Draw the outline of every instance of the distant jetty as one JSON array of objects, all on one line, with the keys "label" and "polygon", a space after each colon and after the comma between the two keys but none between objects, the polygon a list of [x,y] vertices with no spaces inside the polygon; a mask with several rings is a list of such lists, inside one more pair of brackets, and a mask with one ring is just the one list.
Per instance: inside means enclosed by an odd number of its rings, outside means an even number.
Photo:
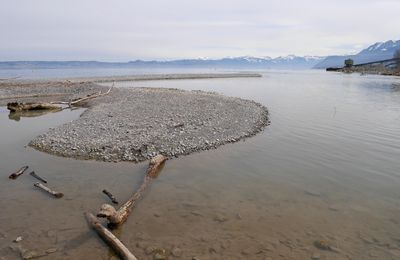
[{"label": "distant jetty", "polygon": [[394,58],[388,59],[383,60],[357,64],[346,64],[346,66],[340,68],[336,67],[330,67],[325,70],[327,71],[340,72],[351,73],[355,72],[358,73],[386,75],[395,76],[400,76],[400,70],[399,66],[400,62],[400,58]]}]

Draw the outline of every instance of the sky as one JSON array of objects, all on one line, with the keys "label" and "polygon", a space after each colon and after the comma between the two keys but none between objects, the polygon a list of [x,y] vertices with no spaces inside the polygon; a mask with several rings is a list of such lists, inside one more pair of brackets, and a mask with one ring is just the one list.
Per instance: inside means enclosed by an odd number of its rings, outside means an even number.
[{"label": "sky", "polygon": [[0,61],[27,60],[79,60],[126,61],[139,59],[150,60],[165,60],[187,58],[219,58],[233,56],[285,56],[290,54],[323,56],[341,54],[352,54],[376,42],[400,39],[400,0],[394,0],[212,0],[70,0],[0,0]]}]

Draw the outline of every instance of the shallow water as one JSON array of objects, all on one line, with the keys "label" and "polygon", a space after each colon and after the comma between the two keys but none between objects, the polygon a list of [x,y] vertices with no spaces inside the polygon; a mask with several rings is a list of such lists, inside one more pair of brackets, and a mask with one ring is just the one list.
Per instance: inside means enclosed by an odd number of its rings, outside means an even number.
[{"label": "shallow water", "polygon": [[[115,232],[139,259],[153,259],[153,255],[146,255],[144,249],[149,246],[170,249],[175,246],[182,249],[181,259],[269,259],[309,259],[313,255],[322,259],[400,259],[400,163],[400,78],[391,77],[348,75],[316,71],[304,72],[274,72],[265,72],[262,78],[158,81],[150,82],[120,82],[119,87],[165,87],[216,91],[227,95],[253,99],[267,106],[271,115],[271,124],[264,132],[242,142],[226,145],[216,150],[198,153],[168,161],[160,175],[124,226]],[[51,156],[24,147],[33,137],[49,128],[78,117],[81,111],[70,111],[33,118],[23,118],[18,122],[9,120],[6,111],[1,110],[0,182],[0,224],[0,254],[9,259],[18,258],[18,254],[7,247],[18,236],[23,235],[22,247],[40,252],[49,248],[57,248],[57,252],[43,259],[109,259],[113,255],[87,227],[82,213],[86,211],[94,212],[108,199],[100,192],[105,187],[123,202],[140,183],[147,164],[111,163],[79,161]],[[34,179],[26,173],[15,181],[8,180],[8,174],[27,163],[40,175],[47,178],[50,186],[63,192],[66,196],[58,201],[33,188]],[[326,241],[336,250],[328,251],[317,249],[313,243],[321,239]]]}]

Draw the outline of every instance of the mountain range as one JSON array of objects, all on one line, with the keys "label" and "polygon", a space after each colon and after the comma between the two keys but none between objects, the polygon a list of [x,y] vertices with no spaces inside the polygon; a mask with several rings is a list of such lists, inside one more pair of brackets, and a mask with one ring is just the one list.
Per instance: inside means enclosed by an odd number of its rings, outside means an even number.
[{"label": "mountain range", "polygon": [[230,57],[219,59],[209,59],[205,58],[193,59],[186,59],[163,61],[159,61],[155,60],[151,61],[138,60],[126,62],[110,62],[88,61],[10,61],[0,62],[0,69],[33,69],[76,68],[184,68],[230,69],[307,69],[311,68],[321,61],[325,57],[311,56],[302,57],[293,55],[288,56],[275,58],[267,57],[254,57],[250,56],[236,57]]},{"label": "mountain range", "polygon": [[388,59],[392,58],[395,51],[400,48],[400,40],[396,41],[389,40],[385,42],[379,42],[374,44],[354,55],[332,56],[325,57],[315,56],[297,56],[293,55],[277,57],[278,58],[245,56],[239,57],[230,57],[218,59],[199,58],[197,59],[183,59],[163,61],[157,60],[146,61],[144,60],[138,60],[126,62],[110,62],[88,61],[8,61],[0,62],[0,69],[55,69],[78,68],[133,68],[148,69],[179,68],[202,69],[309,69],[313,68],[318,69],[323,69],[329,67],[343,67],[345,59],[352,58],[355,64]]},{"label": "mountain range", "polygon": [[315,65],[314,68],[318,69],[322,69],[330,67],[343,67],[345,59],[353,59],[355,65],[356,64],[365,63],[370,62],[389,59],[393,58],[394,54],[396,50],[400,49],[400,40],[396,41],[389,40],[385,42],[378,42],[364,49],[358,53],[354,55],[333,56],[329,56],[324,59]]}]

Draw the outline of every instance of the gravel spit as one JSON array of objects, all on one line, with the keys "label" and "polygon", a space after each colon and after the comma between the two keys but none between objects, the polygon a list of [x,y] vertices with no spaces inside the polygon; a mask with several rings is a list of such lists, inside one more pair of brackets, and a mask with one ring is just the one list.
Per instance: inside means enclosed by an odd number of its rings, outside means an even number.
[{"label": "gravel spit", "polygon": [[[170,158],[188,154],[198,151],[212,149],[227,143],[235,142],[260,132],[268,123],[268,111],[265,107],[253,101],[230,97],[215,93],[199,91],[187,91],[175,89],[153,88],[114,88],[110,95],[92,100],[86,104],[88,108],[78,119],[52,129],[31,141],[29,145],[41,151],[61,156],[83,159],[91,159],[111,162],[124,161],[140,162],[160,153]],[[64,94],[59,98],[67,100],[73,96],[83,96],[83,93],[91,93],[108,88],[90,82],[70,83],[57,83],[36,84],[34,88],[22,87],[16,91],[0,86],[0,102],[11,96],[25,96],[24,100],[34,98],[27,96],[38,95],[43,100],[43,94]],[[54,95],[47,98],[54,100]]]}]

